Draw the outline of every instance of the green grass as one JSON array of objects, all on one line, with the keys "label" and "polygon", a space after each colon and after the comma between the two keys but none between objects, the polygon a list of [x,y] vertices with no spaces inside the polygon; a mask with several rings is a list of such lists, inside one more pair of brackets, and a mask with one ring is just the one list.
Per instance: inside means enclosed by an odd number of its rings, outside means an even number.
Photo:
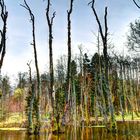
[{"label": "green grass", "polygon": [[6,127],[14,127],[14,124],[16,128],[17,127],[21,125],[25,120],[25,118],[24,120],[21,113],[10,113],[9,116],[10,117],[8,117],[4,120],[0,122],[0,127],[4,128],[3,127],[5,128]]},{"label": "green grass", "polygon": [[0,130],[5,131],[25,131],[27,129],[25,128],[21,128],[14,127],[10,128],[0,128]]},{"label": "green grass", "polygon": [[[26,127],[26,125],[24,125],[26,121],[25,119],[25,115],[23,119],[22,113],[10,113],[9,116],[10,117],[8,117],[4,120],[0,122],[0,130],[9,130],[13,129],[14,130],[18,130],[22,127]],[[140,117],[138,117],[135,113],[133,114],[134,120],[132,120],[132,116],[131,114],[127,114],[123,117],[125,117],[125,121],[140,121]],[[51,126],[47,124],[51,123],[50,122],[49,116],[45,117],[47,116],[43,116],[42,119],[41,124],[42,122],[42,126],[45,126],[43,127],[48,126],[46,125]],[[116,115],[116,121],[123,121],[122,118],[122,116],[120,115]],[[98,121],[99,123],[103,121],[103,117],[98,117]],[[95,122],[95,117],[90,117],[90,121],[92,122]],[[94,125],[90,127],[103,127],[105,126],[102,126],[102,122],[101,125],[98,126],[95,125],[95,126]],[[57,127],[55,122],[54,126],[55,124],[54,128],[56,128]],[[47,117],[47,122],[46,120]]]},{"label": "green grass", "polygon": [[103,125],[97,125],[93,126],[88,126],[91,128],[105,128],[107,126]]},{"label": "green grass", "polygon": [[[125,121],[140,121],[140,117],[138,117],[134,112],[133,117],[134,115],[134,120],[132,120],[132,115],[130,114],[126,114],[124,117]],[[121,115],[117,115],[116,117],[116,121],[122,121],[122,116]]]}]

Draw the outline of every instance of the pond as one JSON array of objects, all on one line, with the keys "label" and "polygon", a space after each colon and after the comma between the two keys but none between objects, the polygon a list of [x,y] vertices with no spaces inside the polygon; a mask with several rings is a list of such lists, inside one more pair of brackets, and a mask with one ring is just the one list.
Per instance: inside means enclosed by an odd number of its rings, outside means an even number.
[{"label": "pond", "polygon": [[105,129],[106,128],[88,127],[76,127],[78,128],[69,127],[65,129],[65,133],[59,135],[55,135],[50,133],[49,134],[45,132],[40,134],[40,136],[29,136],[23,131],[0,131],[0,140],[140,140],[140,123],[136,122],[135,123],[130,122],[128,123],[122,123],[118,124],[118,132],[117,134],[107,133]]}]

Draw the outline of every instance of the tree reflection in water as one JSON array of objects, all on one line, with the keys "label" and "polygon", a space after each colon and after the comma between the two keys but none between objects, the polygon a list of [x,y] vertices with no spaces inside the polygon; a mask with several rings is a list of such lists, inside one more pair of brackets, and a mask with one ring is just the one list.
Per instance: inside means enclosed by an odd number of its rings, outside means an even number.
[{"label": "tree reflection in water", "polygon": [[118,124],[118,131],[116,134],[110,133],[107,132],[105,128],[99,127],[66,127],[65,129],[65,133],[57,135],[55,135],[49,132],[40,132],[42,133],[38,136],[34,136],[36,135],[29,136],[23,131],[0,131],[0,140],[139,140],[140,138],[140,123],[134,123],[131,122],[127,123],[122,123]]}]

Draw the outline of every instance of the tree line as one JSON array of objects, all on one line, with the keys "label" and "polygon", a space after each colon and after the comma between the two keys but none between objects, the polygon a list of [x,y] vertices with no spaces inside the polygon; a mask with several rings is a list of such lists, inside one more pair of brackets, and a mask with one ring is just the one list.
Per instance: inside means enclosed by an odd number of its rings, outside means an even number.
[{"label": "tree line", "polygon": [[[20,5],[27,10],[30,16],[32,33],[32,41],[31,45],[33,46],[34,54],[34,59],[36,71],[35,75],[32,74],[31,62],[27,63],[29,70],[27,73],[19,73],[17,85],[13,94],[10,89],[9,77],[5,76],[2,76],[0,85],[1,89],[0,97],[1,101],[1,119],[8,117],[4,113],[13,112],[19,112],[26,116],[27,126],[29,135],[33,133],[38,134],[42,126],[42,122],[45,118],[48,121],[45,127],[52,128],[56,126],[58,133],[63,125],[74,125],[75,127],[78,125],[90,125],[91,123],[100,124],[99,117],[103,117],[102,122],[108,131],[116,132],[117,130],[116,116],[120,114],[124,122],[126,115],[130,113],[133,121],[135,113],[139,118],[140,94],[140,85],[139,81],[140,63],[140,56],[131,56],[118,55],[112,50],[110,55],[108,51],[109,46],[108,39],[108,10],[105,6],[104,13],[104,19],[102,24],[95,7],[95,0],[88,3],[95,17],[99,31],[97,37],[97,45],[98,51],[89,58],[89,54],[83,52],[82,47],[79,47],[79,56],[73,57],[71,50],[72,34],[71,29],[72,27],[71,23],[72,21],[71,17],[73,10],[74,0],[71,0],[67,13],[67,41],[68,55],[59,58],[54,72],[53,55],[53,26],[57,12],[50,13],[51,9],[51,0],[47,0],[46,17],[49,35],[48,37],[49,57],[49,72],[41,74],[38,65],[38,59],[36,42],[35,23],[35,17],[28,3],[24,0],[24,3]],[[130,51],[137,51],[139,48],[139,31],[140,23],[138,19],[135,22],[130,24],[130,31],[127,37],[127,45]],[[6,47],[6,29],[8,13],[3,0],[0,1],[1,11],[1,16],[3,23],[3,28],[1,31],[1,45],[0,50],[1,56],[0,67],[2,65]],[[138,3],[134,0],[133,0],[137,7],[138,7]],[[10,106],[5,107],[9,101]],[[26,115],[23,113],[26,112]]]}]

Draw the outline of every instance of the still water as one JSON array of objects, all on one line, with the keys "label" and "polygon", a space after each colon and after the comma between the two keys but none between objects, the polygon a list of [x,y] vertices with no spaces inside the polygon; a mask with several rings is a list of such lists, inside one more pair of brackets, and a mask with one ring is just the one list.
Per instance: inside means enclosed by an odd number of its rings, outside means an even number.
[{"label": "still water", "polygon": [[124,123],[122,124],[118,124],[118,132],[117,134],[107,133],[105,129],[105,128],[87,127],[82,127],[84,128],[78,127],[75,129],[76,128],[70,127],[66,128],[65,132],[64,134],[56,135],[49,133],[49,134],[45,132],[40,134],[40,136],[29,136],[23,131],[0,131],[0,140],[140,140],[140,123]]}]

